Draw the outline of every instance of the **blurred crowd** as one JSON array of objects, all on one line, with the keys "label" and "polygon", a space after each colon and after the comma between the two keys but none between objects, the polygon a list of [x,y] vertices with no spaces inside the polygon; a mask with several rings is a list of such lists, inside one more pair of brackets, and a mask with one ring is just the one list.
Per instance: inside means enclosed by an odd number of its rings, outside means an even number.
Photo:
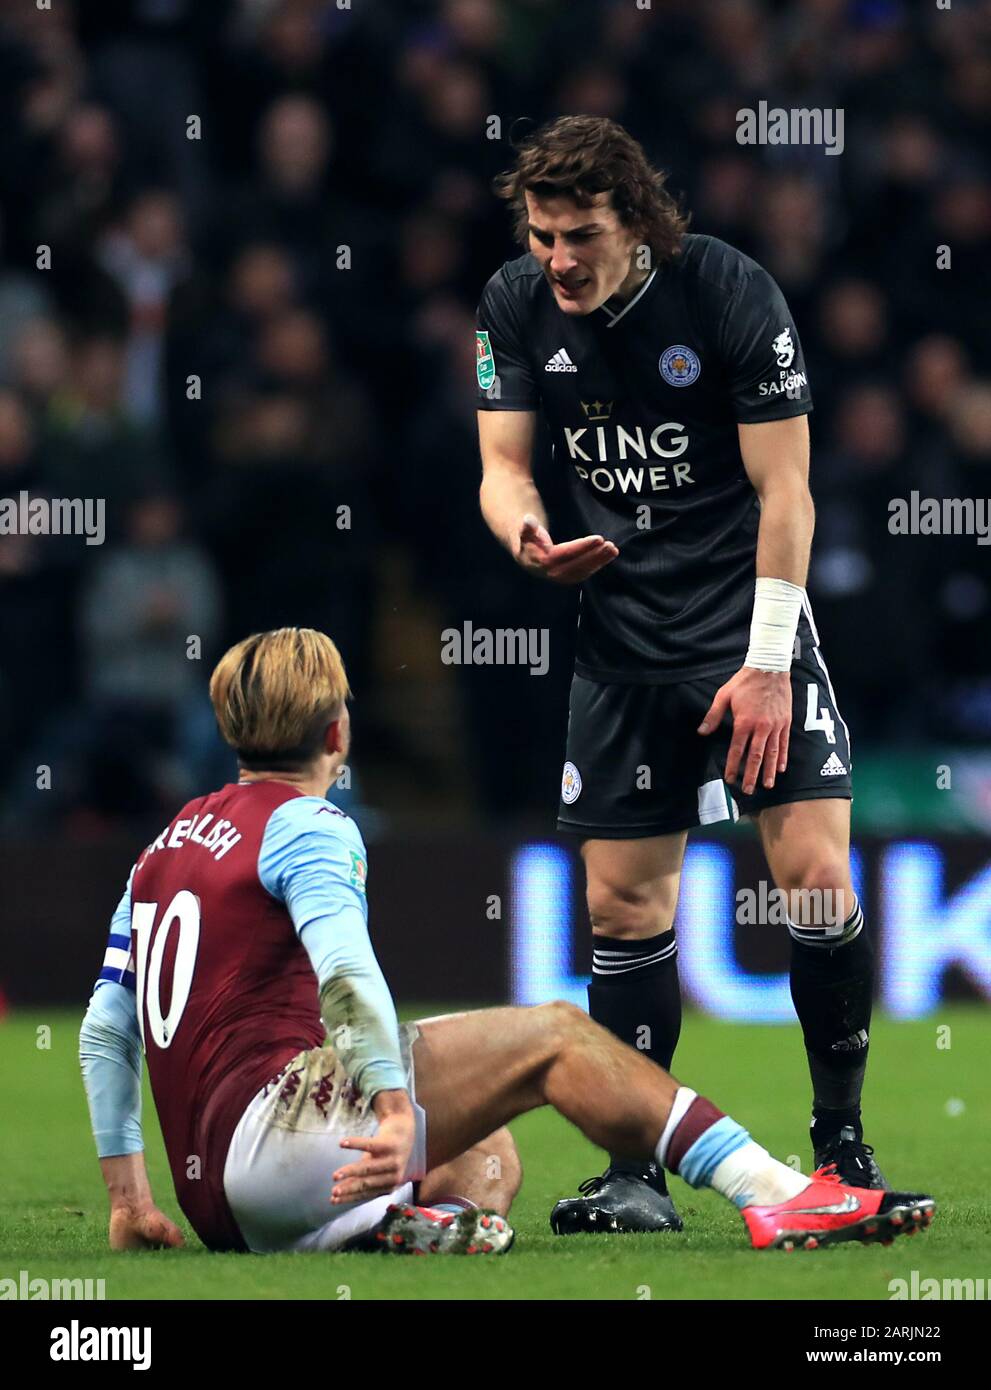
[{"label": "blurred crowd", "polygon": [[[975,538],[890,535],[887,502],[897,496],[988,497],[991,477],[991,342],[986,327],[991,260],[991,4],[953,0],[952,8],[874,0],[487,0],[61,0],[47,10],[30,0],[6,0],[0,19],[0,494],[106,497],[107,542],[0,534],[0,801],[8,822],[90,828],[165,809],[231,773],[204,700],[205,673],[226,642],[283,622],[324,627],[341,645],[355,692],[362,764],[375,791],[406,768],[458,809],[495,816],[552,810],[563,740],[575,595],[528,582],[490,539],[478,514],[472,326],[480,287],[514,248],[490,178],[510,162],[512,121],[578,111],[615,117],[639,137],[693,214],[693,229],[723,237],[765,264],[785,291],[803,338],[813,392],[813,486],[819,518],[810,589],[839,701],[858,742],[991,741],[991,564]],[[466,621],[496,627],[552,627],[553,674],[440,665],[440,629]],[[740,147],[735,113],[760,100],[782,107],[843,107],[846,144],[841,158],[809,146]],[[540,477],[562,536],[569,530],[562,481],[543,463]],[[443,681],[446,743],[424,710]],[[43,766],[53,768],[47,796],[36,792]]]}]

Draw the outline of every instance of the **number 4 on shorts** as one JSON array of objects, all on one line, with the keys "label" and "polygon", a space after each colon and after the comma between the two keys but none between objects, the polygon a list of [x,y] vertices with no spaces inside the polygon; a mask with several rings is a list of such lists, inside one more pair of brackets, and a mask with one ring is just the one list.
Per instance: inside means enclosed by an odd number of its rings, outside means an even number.
[{"label": "number 4 on shorts", "polygon": [[825,705],[819,708],[819,690],[816,683],[809,683],[807,689],[808,693],[806,717],[804,727],[806,731],[822,730],[828,743],[835,744],[835,722],[832,717],[829,710]]}]

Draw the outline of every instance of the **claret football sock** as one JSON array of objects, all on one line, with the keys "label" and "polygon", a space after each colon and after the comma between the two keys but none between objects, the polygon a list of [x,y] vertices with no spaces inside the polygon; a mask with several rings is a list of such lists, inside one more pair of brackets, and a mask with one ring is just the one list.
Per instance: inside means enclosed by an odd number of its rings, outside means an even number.
[{"label": "claret football sock", "polygon": [[777,1160],[751,1138],[746,1130],[688,1087],[680,1086],[655,1153],[657,1161],[694,1187],[710,1187],[742,1209],[747,1206],[772,1206],[789,1200],[809,1186],[810,1179]]}]

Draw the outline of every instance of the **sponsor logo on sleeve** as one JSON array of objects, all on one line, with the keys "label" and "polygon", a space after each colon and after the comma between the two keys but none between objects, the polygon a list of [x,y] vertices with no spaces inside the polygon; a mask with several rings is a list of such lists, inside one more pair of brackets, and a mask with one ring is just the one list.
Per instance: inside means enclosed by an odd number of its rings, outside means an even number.
[{"label": "sponsor logo on sleeve", "polygon": [[350,850],[350,857],[351,865],[349,878],[351,885],[358,891],[364,894],[366,890],[367,867],[364,859],[356,851]]},{"label": "sponsor logo on sleeve", "polygon": [[790,329],[786,327],[772,342],[772,349],[775,353],[778,366],[784,368],[791,367],[795,354],[795,346],[791,336]]},{"label": "sponsor logo on sleeve", "polygon": [[494,355],[491,345],[488,331],[476,330],[476,371],[479,387],[484,391],[490,390],[495,379]]},{"label": "sponsor logo on sleeve", "polygon": [[792,369],[797,349],[789,327],[785,327],[772,341],[770,349],[774,352],[779,370],[777,381],[771,379],[760,383],[756,391],[760,397],[785,395],[793,399],[801,399],[808,384],[806,372]]}]

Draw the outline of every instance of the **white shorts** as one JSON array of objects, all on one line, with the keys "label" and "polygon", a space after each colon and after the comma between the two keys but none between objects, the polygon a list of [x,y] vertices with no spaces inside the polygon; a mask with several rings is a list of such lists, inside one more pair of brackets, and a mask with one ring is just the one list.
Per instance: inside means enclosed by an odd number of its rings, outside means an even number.
[{"label": "white shorts", "polygon": [[300,1052],[248,1105],[232,1137],[224,1170],[225,1193],[235,1220],[250,1251],[257,1252],[334,1250],[378,1224],[390,1204],[412,1200],[412,1182],[425,1175],[426,1121],[424,1109],[415,1103],[412,1050],[418,1031],[414,1023],[400,1026],[400,1042],[416,1119],[416,1140],[404,1183],[389,1194],[340,1206],[331,1206],[332,1175],[340,1166],[360,1160],[360,1153],[340,1147],[340,1138],[375,1134],[379,1123],[367,1099],[359,1096],[331,1046]]}]

